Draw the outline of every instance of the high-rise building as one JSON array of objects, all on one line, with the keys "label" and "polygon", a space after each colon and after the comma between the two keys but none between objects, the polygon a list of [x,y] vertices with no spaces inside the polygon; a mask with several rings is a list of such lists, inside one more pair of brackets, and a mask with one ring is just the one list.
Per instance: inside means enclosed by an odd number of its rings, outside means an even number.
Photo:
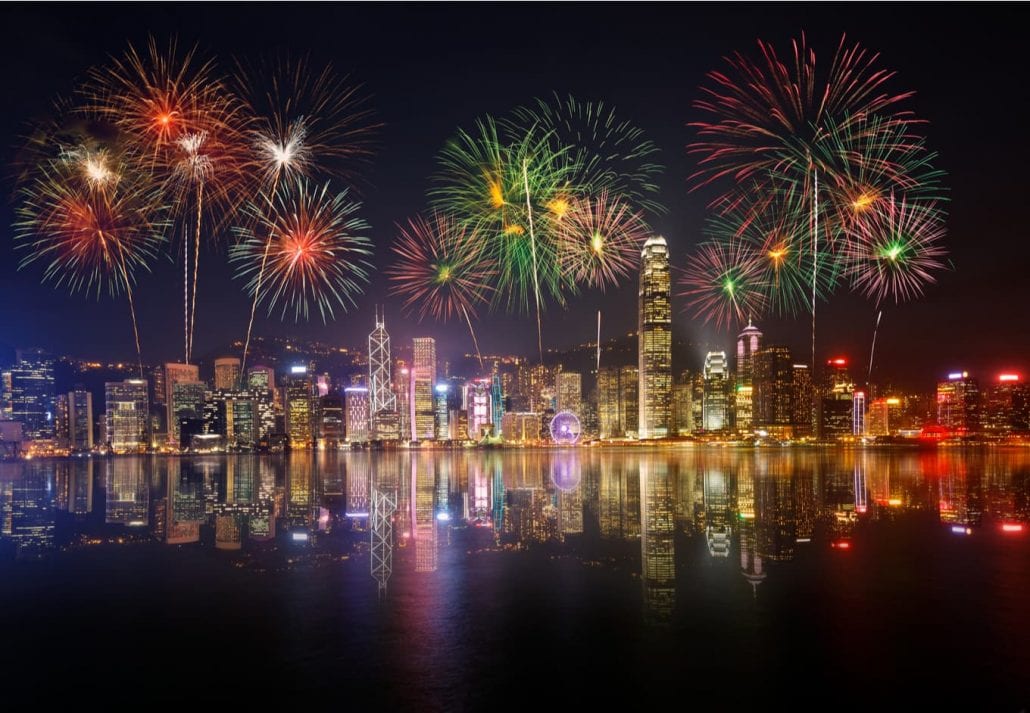
[{"label": "high-rise building", "polygon": [[749,320],[748,325],[738,336],[736,350],[735,417],[737,430],[743,432],[750,431],[752,427],[754,409],[753,405],[754,391],[754,357],[761,347],[762,334]]},{"label": "high-rise building", "polygon": [[847,359],[842,356],[828,360],[825,373],[817,402],[818,422],[818,437],[824,440],[832,440],[853,435],[854,427],[854,385],[849,372]]},{"label": "high-rise building", "polygon": [[865,435],[866,427],[866,399],[864,391],[855,391],[853,395],[852,436],[859,437]]},{"label": "high-rise building", "polygon": [[683,371],[673,384],[673,424],[675,435],[682,436],[690,435],[695,427],[693,415],[693,374],[689,371]]},{"label": "high-rise building", "polygon": [[293,366],[286,387],[286,428],[290,446],[294,450],[305,449],[312,446],[314,434],[314,417],[313,384],[305,366]]},{"label": "high-rise building", "polygon": [[504,392],[502,388],[501,376],[495,372],[492,377],[491,384],[491,416],[492,430],[495,437],[500,436],[501,432],[501,423],[504,411]]},{"label": "high-rise building", "polygon": [[396,400],[396,406],[398,414],[398,422],[399,436],[401,440],[407,440],[411,438],[413,433],[411,418],[411,380],[410,369],[405,361],[398,359],[393,365],[393,389]]},{"label": "high-rise building", "polygon": [[10,419],[22,423],[25,440],[49,439],[55,436],[55,386],[53,361],[47,353],[41,350],[18,350],[17,363],[10,369]]},{"label": "high-rise building", "polygon": [[981,430],[981,396],[978,381],[967,373],[966,371],[949,373],[947,380],[939,382],[937,388],[937,403],[938,423],[951,431],[958,433],[974,433]]},{"label": "high-rise building", "polygon": [[557,398],[556,411],[569,411],[578,415],[582,414],[582,377],[580,373],[562,371],[556,375],[556,383]]},{"label": "high-rise building", "polygon": [[653,235],[645,242],[641,254],[641,266],[639,286],[638,339],[638,367],[639,371],[638,406],[638,436],[642,439],[664,438],[670,435],[672,378],[671,335],[671,298],[669,252],[665,238]]},{"label": "high-rise building", "polygon": [[709,431],[721,431],[730,429],[729,397],[728,392],[729,377],[727,360],[725,351],[713,351],[706,354],[704,365],[703,418],[704,430]]},{"label": "high-rise building", "polygon": [[106,430],[112,452],[117,453],[133,453],[145,450],[148,444],[147,429],[149,410],[148,385],[145,380],[130,379],[119,382],[106,382],[105,388]]},{"label": "high-rise building", "polygon": [[166,406],[167,394],[168,393],[165,376],[165,370],[163,365],[158,365],[151,370],[151,401],[153,405]]},{"label": "high-rise building", "polygon": [[434,390],[434,436],[436,440],[446,440],[450,437],[449,414],[449,386],[445,383],[440,383],[435,385]]},{"label": "high-rise building", "polygon": [[[173,385],[169,406],[171,414],[169,424],[169,433],[173,432],[173,425],[176,436],[175,448],[185,448],[189,446],[189,436],[195,433],[203,433],[202,419],[204,415],[207,387],[203,382],[179,380]],[[187,434],[183,434],[183,424],[187,424]]]},{"label": "high-rise building", "polygon": [[174,401],[175,384],[186,382],[196,384],[199,380],[199,368],[195,365],[176,363],[165,363],[164,368],[164,383],[165,391],[164,402],[167,408],[168,442],[176,447],[180,446],[179,420],[176,413]]},{"label": "high-rise building", "polygon": [[463,394],[463,410],[467,415],[467,424],[468,436],[475,440],[480,440],[484,434],[492,431],[499,432],[500,428],[494,429],[493,425],[494,411],[492,406],[494,381],[484,378],[473,380],[464,385]]},{"label": "high-rise building", "polygon": [[436,359],[435,340],[431,338],[413,338],[413,363],[411,371],[411,408],[412,440],[433,440],[435,433],[435,420],[433,394],[433,389],[436,382]]},{"label": "high-rise building", "polygon": [[370,402],[369,389],[365,387],[351,386],[344,389],[346,428],[346,440],[351,443],[361,443],[369,440],[369,433],[370,421],[369,416]]},{"label": "high-rise building", "polygon": [[514,412],[510,411],[505,413],[502,419],[502,430],[505,442],[514,443],[528,443],[535,442],[540,439],[541,425],[541,419],[540,414],[533,412]]},{"label": "high-rise building", "polygon": [[754,428],[763,430],[778,436],[789,436],[793,434],[794,416],[794,366],[790,351],[786,346],[770,345],[762,348],[753,354],[753,420]]},{"label": "high-rise building", "polygon": [[58,393],[55,398],[55,445],[59,448],[69,448],[69,428],[68,399],[66,393]]},{"label": "high-rise building", "polygon": [[792,429],[795,438],[812,436],[815,419],[813,384],[810,370],[807,364],[794,364],[792,369],[793,373],[792,386]]},{"label": "high-rise building", "polygon": [[329,395],[320,398],[318,439],[320,445],[330,449],[336,448],[346,439],[346,425],[344,400],[338,396]]},{"label": "high-rise building", "polygon": [[[385,315],[381,318],[377,311],[375,327],[369,336],[369,407],[372,424],[371,435],[373,439],[383,440],[385,435],[384,426],[389,423],[392,431],[396,431],[398,423],[396,398],[392,390],[391,367],[391,351],[390,338],[385,329]],[[391,437],[396,438],[396,433],[390,433]]]},{"label": "high-rise building", "polygon": [[214,385],[216,390],[236,390],[240,388],[240,378],[241,362],[239,358],[230,356],[217,358],[214,363]]},{"label": "high-rise building", "polygon": [[1002,373],[986,390],[984,396],[983,421],[984,430],[988,435],[1003,436],[1012,433],[1026,433],[1030,427],[1030,391],[1018,373]]},{"label": "high-rise building", "polygon": [[0,370],[0,420],[13,420],[12,415],[12,374],[10,369]]},{"label": "high-rise building", "polygon": [[866,413],[865,434],[869,436],[888,436],[898,429],[901,422],[902,401],[899,397],[874,398],[870,403]]},{"label": "high-rise building", "polygon": [[637,367],[605,367],[600,370],[598,376],[598,416],[601,438],[637,438],[639,413],[638,398],[639,376]]},{"label": "high-rise building", "polygon": [[247,388],[271,391],[275,391],[275,373],[272,367],[261,365],[255,365],[247,369]]},{"label": "high-rise building", "polygon": [[68,406],[68,434],[69,446],[74,450],[91,450],[94,444],[93,433],[93,423],[92,392],[81,388],[77,388],[67,394]]}]

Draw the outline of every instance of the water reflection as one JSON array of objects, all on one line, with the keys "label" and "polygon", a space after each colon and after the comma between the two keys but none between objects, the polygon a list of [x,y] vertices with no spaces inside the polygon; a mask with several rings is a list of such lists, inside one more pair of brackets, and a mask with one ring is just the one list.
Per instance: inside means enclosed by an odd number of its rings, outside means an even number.
[{"label": "water reflection", "polygon": [[91,458],[1,464],[0,474],[0,554],[18,561],[62,556],[62,552],[98,545],[141,546],[152,542],[219,549],[228,563],[264,571],[360,560],[370,586],[386,597],[398,568],[426,582],[454,570],[457,562],[491,551],[513,559],[535,550],[640,577],[641,611],[647,621],[661,623],[678,617],[677,594],[704,571],[726,572],[747,600],[760,599],[766,582],[789,572],[789,562],[813,551],[840,553],[862,547],[865,524],[909,519],[957,536],[1022,537],[1030,517],[1030,452],[998,449],[921,451],[688,449],[672,451],[574,449],[533,451],[300,453],[289,457]]}]

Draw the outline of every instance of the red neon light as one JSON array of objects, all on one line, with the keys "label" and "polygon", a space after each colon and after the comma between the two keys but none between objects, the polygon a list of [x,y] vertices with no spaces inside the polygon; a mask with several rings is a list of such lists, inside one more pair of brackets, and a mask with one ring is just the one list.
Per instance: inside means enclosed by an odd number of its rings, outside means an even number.
[{"label": "red neon light", "polygon": [[999,375],[998,380],[1001,382],[1016,382],[1020,380],[1020,375],[1011,373],[1005,373]]},{"label": "red neon light", "polygon": [[1001,527],[1003,532],[1022,532],[1024,528],[1022,524],[1018,523],[1003,523]]},{"label": "red neon light", "polygon": [[841,366],[845,366],[847,363],[847,359],[839,357],[829,360],[828,363],[830,365]]},{"label": "red neon light", "polygon": [[836,549],[850,549],[851,543],[847,541],[836,541],[838,542],[833,542],[831,546]]}]

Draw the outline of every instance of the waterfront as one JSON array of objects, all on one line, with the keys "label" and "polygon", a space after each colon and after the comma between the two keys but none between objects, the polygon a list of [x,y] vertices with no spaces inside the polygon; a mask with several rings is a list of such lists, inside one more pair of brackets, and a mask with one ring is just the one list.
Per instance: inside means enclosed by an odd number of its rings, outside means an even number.
[{"label": "waterfront", "polygon": [[[1030,452],[998,449],[863,450],[689,449],[306,453],[287,457],[234,457],[77,459],[0,464],[2,654],[0,666],[14,700],[52,701],[101,690],[136,699],[159,687],[174,701],[261,700],[268,692],[426,710],[598,703],[638,706],[670,698],[767,705],[779,700],[854,708],[889,694],[930,703],[1013,709],[1027,702],[1030,573]],[[384,564],[373,578],[373,553]]]}]

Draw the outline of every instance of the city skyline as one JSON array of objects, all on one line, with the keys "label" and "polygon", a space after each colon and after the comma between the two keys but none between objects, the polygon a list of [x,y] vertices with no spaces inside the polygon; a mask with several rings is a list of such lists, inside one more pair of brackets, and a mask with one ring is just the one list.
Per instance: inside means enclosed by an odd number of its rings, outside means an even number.
[{"label": "city skyline", "polygon": [[[683,53],[663,48],[660,55],[682,70],[674,82],[615,83],[607,87],[571,76],[560,83],[528,76],[502,94],[469,95],[483,107],[440,108],[430,115],[431,137],[397,112],[403,103],[388,68],[377,68],[363,55],[332,52],[325,43],[315,42],[313,52],[366,85],[384,125],[380,152],[370,165],[374,186],[363,189],[373,227],[377,270],[372,285],[354,310],[331,324],[291,325],[259,317],[254,334],[272,337],[292,335],[335,343],[360,344],[368,331],[368,314],[376,304],[384,304],[395,341],[432,335],[445,345],[469,342],[461,323],[444,325],[402,317],[397,301],[384,294],[382,274],[394,236],[393,225],[425,205],[426,176],[439,149],[456,126],[467,126],[480,111],[502,111],[553,91],[570,91],[586,99],[604,99],[641,124],[658,144],[667,170],[659,187],[670,212],[652,221],[653,233],[667,236],[674,271],[700,239],[707,194],[689,192],[685,180],[695,165],[682,147],[694,137],[684,124],[698,118],[690,106],[702,73],[733,49],[751,47],[758,36],[781,42],[802,28],[822,56],[830,53],[842,32],[883,55],[911,87],[916,87],[919,112],[929,120],[929,140],[949,174],[949,246],[957,269],[943,273],[921,300],[885,310],[877,341],[876,376],[910,382],[929,372],[938,375],[957,368],[977,372],[1023,371],[1030,348],[1023,330],[1010,330],[987,286],[1004,285],[1009,303],[1022,304],[1024,285],[1015,271],[1024,244],[994,233],[1020,234],[1005,196],[1015,185],[1005,170],[986,169],[999,153],[971,148],[961,140],[961,121],[948,113],[950,95],[938,69],[952,60],[923,41],[856,17],[845,28],[821,8],[803,22],[789,13],[757,10],[751,25],[726,25],[722,9],[695,9],[715,32]],[[15,256],[4,240],[0,348],[40,345],[55,352],[128,359],[132,348],[124,303],[105,298],[95,303],[38,285],[32,269],[14,273]],[[85,20],[81,28],[59,31],[68,56],[58,63],[39,61],[12,89],[25,100],[21,111],[3,119],[9,157],[25,124],[46,111],[48,102],[106,54],[120,52],[126,38],[139,43],[140,35],[118,28],[132,16],[146,26],[168,18],[163,12],[136,9],[107,26],[100,45],[83,43],[96,20]],[[631,283],[603,294],[589,290],[572,300],[566,312],[552,307],[543,314],[544,347],[560,350],[591,341],[596,308],[603,310],[602,339],[631,332],[635,318]],[[243,338],[248,302],[239,287],[207,254],[199,285],[197,354],[215,351],[226,334]],[[876,321],[876,309],[846,293],[820,306],[819,358],[847,352],[855,362],[865,358]],[[516,344],[529,343],[535,330],[533,317],[486,313],[476,324],[484,353],[514,353]],[[176,356],[176,341],[161,326],[175,319],[175,310],[149,295],[140,318],[146,362],[164,362]],[[738,325],[718,334],[683,312],[683,300],[673,297],[673,336],[693,343],[730,350]],[[805,318],[762,320],[761,328],[802,355],[807,329]],[[611,62],[629,62],[629,77],[654,79],[654,62],[634,61],[617,52]],[[176,273],[172,265],[158,264],[153,280],[156,289],[173,286]],[[15,42],[30,43],[55,28],[26,21],[27,34]],[[253,40],[240,36],[228,39],[228,51],[250,55]],[[180,39],[209,49],[219,44],[213,36],[180,34]],[[1026,111],[1025,97],[1005,96],[1015,114]],[[994,183],[988,196],[973,178],[986,172]],[[1000,250],[986,249],[976,236],[986,229]],[[228,17],[218,10],[203,10],[215,28]],[[653,9],[635,11],[630,22],[645,23]],[[672,94],[674,106],[658,105],[648,99]],[[969,92],[990,92],[990,76],[982,87],[964,85]],[[427,23],[440,21],[418,10],[412,16]],[[411,173],[396,170],[411,161],[421,167]],[[31,18],[34,11],[21,8],[14,16]],[[934,27],[944,32],[947,19],[936,18]],[[973,73],[977,67],[954,67],[956,72]],[[16,45],[5,51],[20,52],[28,48]],[[1001,140],[977,135],[977,142]]]}]

